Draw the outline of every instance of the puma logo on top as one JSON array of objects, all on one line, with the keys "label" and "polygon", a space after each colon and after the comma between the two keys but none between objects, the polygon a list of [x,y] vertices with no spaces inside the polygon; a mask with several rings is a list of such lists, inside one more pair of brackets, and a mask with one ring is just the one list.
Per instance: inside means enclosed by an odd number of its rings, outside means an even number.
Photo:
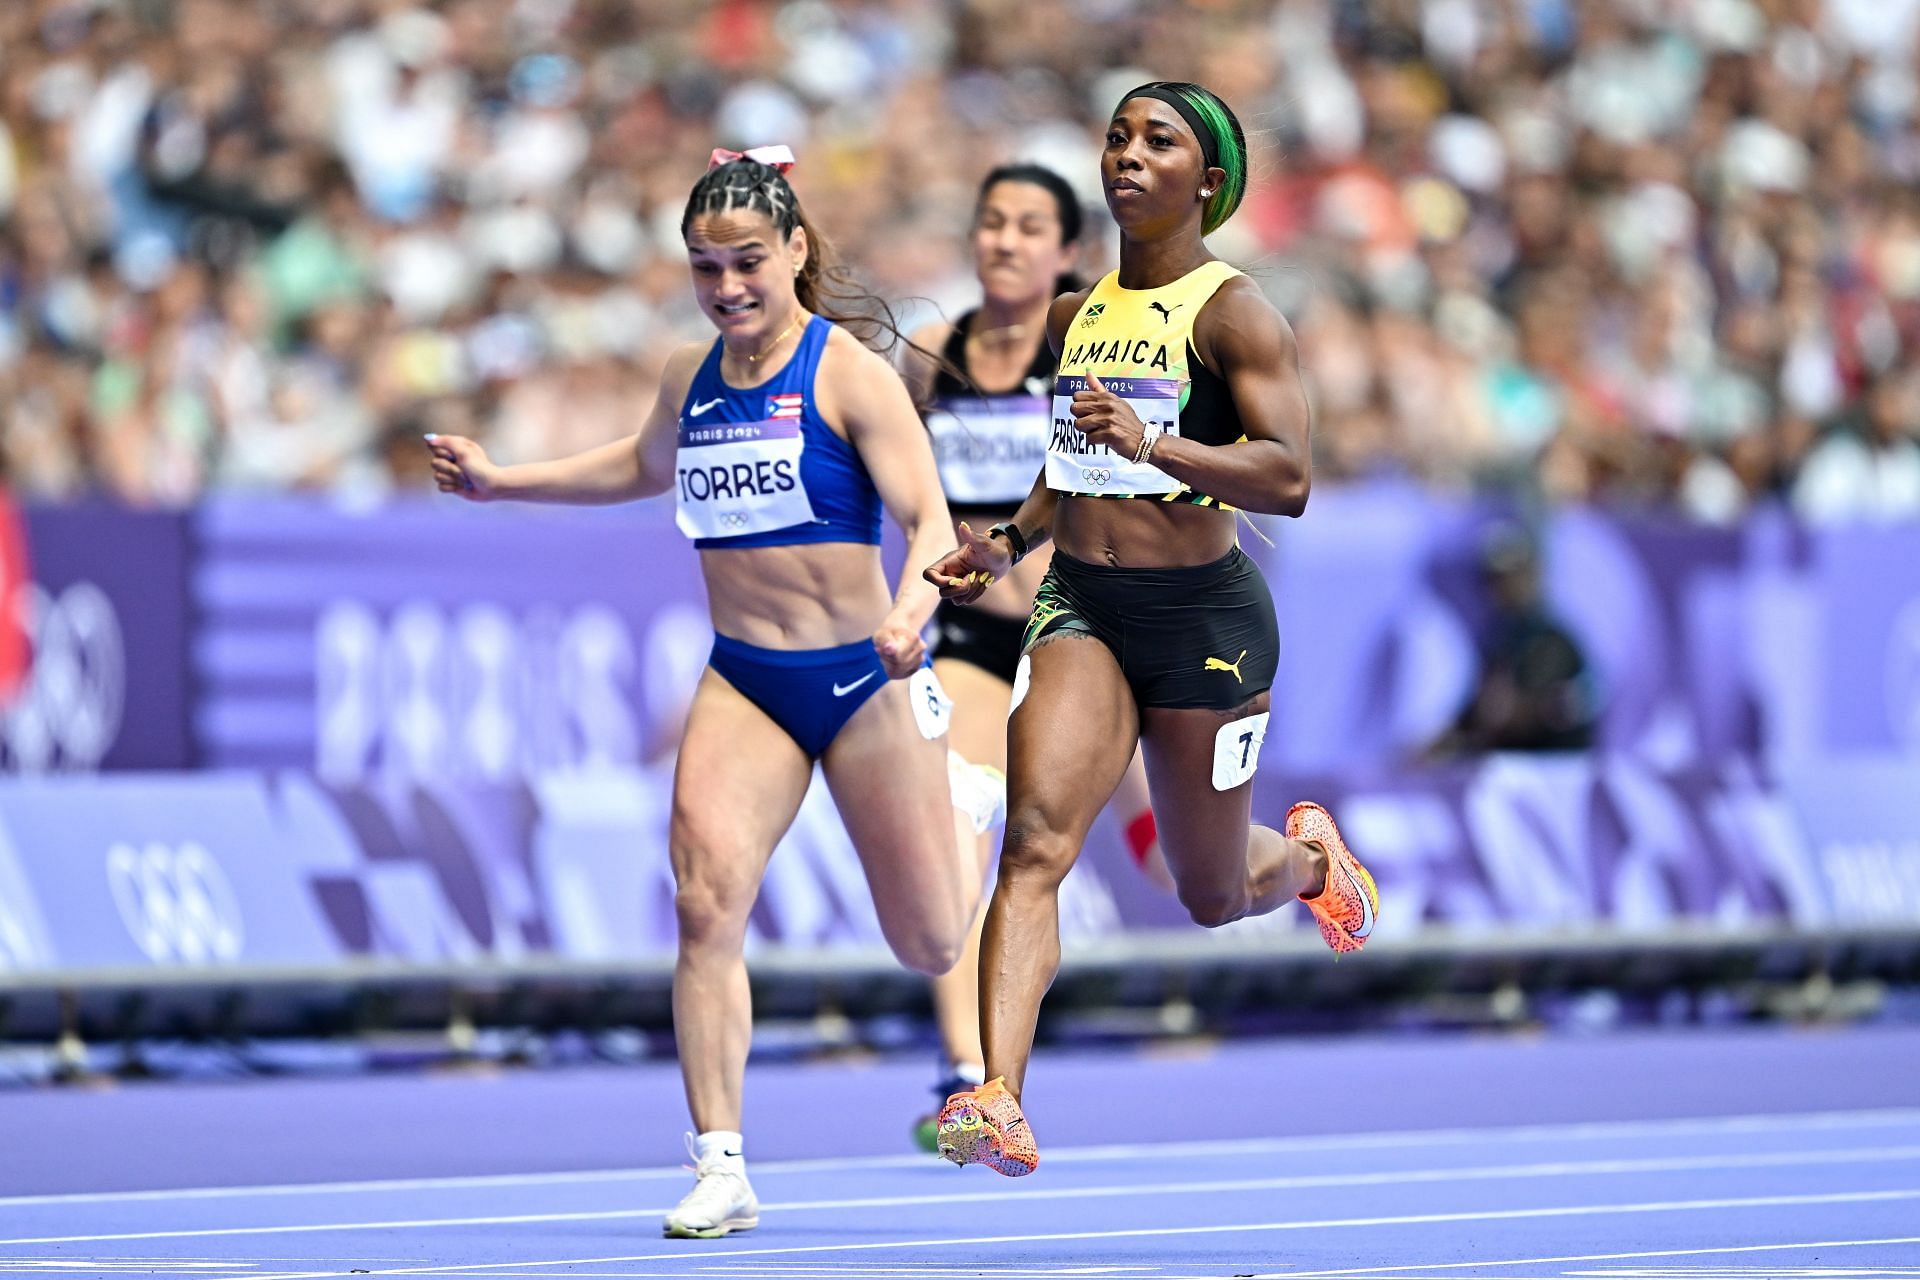
[{"label": "puma logo on top", "polygon": [[1164,322],[1170,322],[1172,312],[1181,309],[1185,304],[1176,304],[1170,309],[1157,300],[1149,303],[1149,309],[1159,312]]}]

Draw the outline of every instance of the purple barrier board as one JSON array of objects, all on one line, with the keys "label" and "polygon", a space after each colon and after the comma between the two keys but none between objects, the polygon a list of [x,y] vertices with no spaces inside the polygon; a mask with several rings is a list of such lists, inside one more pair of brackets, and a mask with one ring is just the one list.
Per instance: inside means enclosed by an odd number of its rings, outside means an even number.
[{"label": "purple barrier board", "polygon": [[72,507],[33,507],[22,512],[33,578],[11,604],[26,633],[33,660],[25,686],[0,711],[0,771],[25,773],[181,768],[194,764],[190,734],[187,579],[190,548],[188,517],[179,513],[135,512],[103,503]]},{"label": "purple barrier board", "polygon": [[311,769],[336,784],[385,779],[506,782],[561,769],[636,764],[672,748],[711,639],[695,553],[674,530],[670,506],[590,510],[404,502],[362,514],[313,503],[216,501],[198,514],[199,553],[192,574],[196,734],[207,765]]},{"label": "purple barrier board", "polygon": [[[1856,752],[1920,753],[1920,525],[1804,529],[1774,510],[1727,529],[1573,508],[1557,512],[1541,529],[1545,596],[1587,652],[1603,700],[1598,743],[1665,768],[1711,767],[1734,756],[1784,761]],[[1298,522],[1260,521],[1275,546],[1250,546],[1272,579],[1283,635],[1267,759],[1308,772],[1402,766],[1449,723],[1474,684],[1476,632],[1486,609],[1473,575],[1474,547],[1496,513],[1409,487],[1384,485],[1316,493],[1310,515]]]},{"label": "purple barrier board", "polygon": [[[35,581],[20,602],[38,658],[28,690],[0,715],[0,769],[17,772],[205,766],[311,770],[338,786],[375,780],[525,782],[557,769],[640,764],[670,756],[710,638],[696,557],[661,502],[589,511],[413,500],[359,512],[309,499],[220,499],[184,516],[90,507],[27,512]],[[1542,528],[1548,598],[1587,651],[1602,701],[1599,742],[1665,769],[1712,767],[1734,756],[1784,762],[1839,753],[1920,753],[1920,526],[1804,529],[1773,511],[1726,530],[1570,508]],[[1483,506],[1388,483],[1317,492],[1308,519],[1257,521],[1273,543],[1244,539],[1271,578],[1283,644],[1265,763],[1302,774],[1403,767],[1445,728],[1472,691],[1485,604],[1474,575],[1473,550],[1495,513]]]},{"label": "purple barrier board", "polygon": [[[670,767],[665,763],[559,772],[529,784],[379,782],[336,787],[306,774],[146,775],[0,782],[0,969],[332,963],[348,956],[434,962],[549,955],[592,962],[670,955],[674,940],[672,880],[665,847]],[[1275,823],[1295,798],[1326,802],[1382,885],[1381,939],[1440,925],[1460,933],[1518,927],[1655,933],[1677,922],[1735,927],[1773,922],[1802,929],[1920,922],[1920,801],[1907,760],[1886,756],[1819,762],[1765,780],[1748,769],[1658,771],[1627,755],[1589,757],[1498,756],[1467,766],[1374,776],[1259,776],[1255,815]],[[882,944],[860,867],[824,787],[817,784],[773,859],[750,928],[750,947]],[[1190,928],[1183,911],[1132,867],[1110,817],[1100,822],[1061,895],[1062,934],[1069,949],[1143,928]],[[1304,910],[1286,909],[1218,931],[1229,945],[1311,926]]]},{"label": "purple barrier board", "polygon": [[74,969],[163,967],[179,965],[285,965],[329,962],[341,954],[316,908],[298,863],[285,855],[280,826],[261,781],[247,776],[153,775],[16,780],[0,784],[0,916],[12,920],[11,940],[0,945],[8,967]]},{"label": "purple barrier board", "polygon": [[[193,572],[195,727],[203,760],[220,766],[312,768],[331,781],[530,778],[555,767],[636,763],[669,753],[709,639],[696,558],[661,503],[588,511],[407,502],[365,514],[281,500],[215,503],[199,512]],[[1548,599],[1586,649],[1603,703],[1599,742],[1666,768],[1710,766],[1735,755],[1785,761],[1839,751],[1920,752],[1920,528],[1803,530],[1775,513],[1724,530],[1570,509],[1542,529]],[[1410,488],[1376,485],[1317,494],[1308,520],[1259,522],[1274,544],[1244,539],[1273,582],[1283,638],[1267,764],[1303,773],[1403,766],[1448,725],[1473,688],[1485,604],[1475,578],[1472,553],[1494,512]]]}]

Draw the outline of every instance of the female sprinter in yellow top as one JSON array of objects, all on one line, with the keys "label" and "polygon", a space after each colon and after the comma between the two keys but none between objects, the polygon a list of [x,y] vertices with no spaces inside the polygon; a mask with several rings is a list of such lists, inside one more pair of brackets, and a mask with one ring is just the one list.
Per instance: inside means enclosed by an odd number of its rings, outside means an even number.
[{"label": "female sprinter in yellow top", "polygon": [[[1001,165],[985,176],[977,196],[970,238],[982,303],[950,323],[938,322],[915,331],[904,370],[909,388],[923,406],[950,512],[962,527],[981,531],[1015,514],[1045,463],[1056,357],[1045,339],[1048,309],[1056,295],[1083,287],[1074,273],[1083,221],[1079,200],[1062,176],[1038,164]],[[935,613],[934,670],[954,701],[951,747],[955,757],[1005,773],[1008,714],[1023,679],[1022,634],[1051,553],[1042,548],[966,608],[944,600]],[[934,1105],[915,1125],[916,1141],[934,1151],[937,1109],[949,1095],[985,1080],[979,1029],[977,924],[959,964],[930,984],[944,1058]],[[1143,769],[1136,754],[1114,800],[1129,851],[1150,877],[1171,888],[1158,847]],[[992,835],[966,828],[958,838],[977,844],[982,874],[993,854]],[[938,351],[944,364],[924,357]]]},{"label": "female sprinter in yellow top", "polygon": [[[952,535],[928,440],[906,388],[886,361],[832,321],[832,303],[848,296],[782,171],[785,165],[719,154],[692,191],[682,221],[696,297],[720,339],[686,345],[669,360],[657,402],[637,435],[557,462],[498,468],[473,441],[444,436],[429,440],[439,488],[473,499],[606,504],[675,492],[678,524],[699,549],[716,634],[708,668],[697,687],[677,762],[670,832],[679,938],[673,990],[675,1033],[693,1123],[697,1184],[664,1222],[668,1236],[716,1237],[757,1224],[758,1206],[742,1160],[741,1096],[752,1018],[742,943],[768,857],[797,812],[818,759],[863,864],[885,938],[902,963],[931,975],[947,972],[961,954],[981,882],[974,851],[955,848],[945,732],[949,705],[926,661],[920,634],[936,603],[935,591],[912,574],[890,595],[882,574],[879,543],[882,505],[906,534],[911,565],[933,558]],[[596,554],[653,555],[650,547],[602,548]]]},{"label": "female sprinter in yellow top", "polygon": [[940,1113],[938,1144],[944,1157],[1017,1176],[1035,1168],[1039,1152],[1019,1104],[1040,1002],[1059,964],[1056,890],[1136,747],[1143,742],[1162,848],[1179,897],[1196,922],[1213,927],[1303,898],[1334,950],[1358,950],[1371,934],[1379,901],[1371,878],[1346,849],[1326,810],[1307,802],[1292,807],[1281,832],[1250,824],[1250,799],[1278,656],[1273,602],[1256,565],[1238,549],[1235,509],[1298,516],[1310,490],[1309,413],[1290,328],[1247,277],[1211,256],[1202,239],[1231,216],[1246,188],[1246,144],[1238,121],[1214,94],[1194,84],[1154,82],[1126,94],[1110,122],[1100,165],[1108,206],[1121,232],[1120,266],[1090,289],[1058,298],[1048,314],[1049,337],[1059,359],[1045,472],[1013,519],[963,543],[926,571],[948,600],[971,602],[1049,536],[1057,548],[1024,634],[1031,683],[1010,724],[1008,817],[998,876],[982,939],[981,1002],[987,1084],[954,1095]]}]

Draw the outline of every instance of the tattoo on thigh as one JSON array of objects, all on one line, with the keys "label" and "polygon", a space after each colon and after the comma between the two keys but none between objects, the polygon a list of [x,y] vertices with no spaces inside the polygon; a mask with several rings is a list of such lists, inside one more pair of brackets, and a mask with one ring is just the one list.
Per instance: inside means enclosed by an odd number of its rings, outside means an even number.
[{"label": "tattoo on thigh", "polygon": [[1026,647],[1028,653],[1050,645],[1057,641],[1076,639],[1096,639],[1094,635],[1088,631],[1070,627],[1061,627],[1041,636]]},{"label": "tattoo on thigh", "polygon": [[1234,707],[1215,711],[1216,718],[1223,723],[1240,720],[1268,710],[1269,696],[1265,691]]}]

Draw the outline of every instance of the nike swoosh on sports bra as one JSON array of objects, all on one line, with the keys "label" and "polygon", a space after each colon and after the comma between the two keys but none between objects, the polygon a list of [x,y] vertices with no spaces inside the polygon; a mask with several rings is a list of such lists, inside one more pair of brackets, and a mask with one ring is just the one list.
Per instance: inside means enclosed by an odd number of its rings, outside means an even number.
[{"label": "nike swoosh on sports bra", "polygon": [[815,385],[819,363],[832,330],[832,322],[817,316],[810,319],[792,356],[767,382],[752,388],[734,388],[720,376],[721,343],[717,338],[687,390],[680,414],[675,486],[677,526],[702,549],[776,546],[829,542],[880,543],[882,505],[866,465],[851,444],[835,433],[818,414]]}]

